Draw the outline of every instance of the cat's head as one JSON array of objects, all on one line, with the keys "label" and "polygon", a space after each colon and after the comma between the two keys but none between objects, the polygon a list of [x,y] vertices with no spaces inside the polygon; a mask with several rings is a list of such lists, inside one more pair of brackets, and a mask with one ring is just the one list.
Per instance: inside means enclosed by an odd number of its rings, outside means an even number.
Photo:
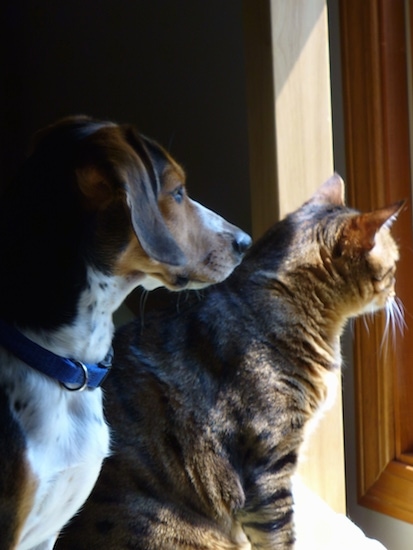
[{"label": "cat's head", "polygon": [[[311,198],[300,208],[275,225],[263,239],[261,247],[268,252],[250,251],[262,259],[260,272],[264,272],[286,288],[294,296],[307,296],[309,305],[319,302],[326,315],[344,319],[386,307],[391,314],[397,306],[395,298],[395,279],[396,263],[399,258],[398,248],[390,232],[390,225],[403,207],[404,201],[367,213],[361,213],[346,206],[344,199],[344,182],[336,173],[317,190]],[[268,255],[270,247],[273,251]]]}]

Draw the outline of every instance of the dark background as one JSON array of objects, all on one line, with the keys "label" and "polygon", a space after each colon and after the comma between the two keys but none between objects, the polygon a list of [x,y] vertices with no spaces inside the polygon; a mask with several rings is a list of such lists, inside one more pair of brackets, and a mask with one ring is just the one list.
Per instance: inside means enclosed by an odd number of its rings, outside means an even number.
[{"label": "dark background", "polygon": [[194,197],[248,231],[250,227],[248,146],[241,0],[72,0],[65,2],[57,0],[3,0],[1,7],[1,39],[0,164],[2,186],[10,181],[24,158],[30,134],[64,115],[81,113],[100,118],[133,123],[145,134],[160,141],[187,170],[189,192]]}]

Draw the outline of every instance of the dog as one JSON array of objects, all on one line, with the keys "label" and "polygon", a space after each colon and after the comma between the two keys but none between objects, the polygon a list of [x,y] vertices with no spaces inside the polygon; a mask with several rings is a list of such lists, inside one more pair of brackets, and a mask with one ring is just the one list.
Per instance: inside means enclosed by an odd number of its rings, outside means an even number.
[{"label": "dog", "polygon": [[134,127],[77,116],[63,119],[36,134],[31,151],[13,185],[7,188],[0,200],[0,389],[0,525],[1,549],[47,550],[52,548],[60,530],[76,512],[90,493],[109,449],[109,430],[103,417],[101,384],[110,369],[110,353],[113,330],[112,314],[132,290],[140,285],[147,289],[163,286],[173,290],[202,287],[225,279],[240,262],[251,241],[248,235],[219,216],[189,198],[186,192],[184,170],[158,143],[138,133]]}]

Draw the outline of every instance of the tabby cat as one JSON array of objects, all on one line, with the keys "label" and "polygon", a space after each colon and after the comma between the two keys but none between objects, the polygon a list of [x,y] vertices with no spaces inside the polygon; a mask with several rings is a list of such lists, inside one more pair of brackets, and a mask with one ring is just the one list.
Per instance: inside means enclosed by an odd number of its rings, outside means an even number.
[{"label": "tabby cat", "polygon": [[113,431],[113,454],[105,463],[100,478],[83,510],[62,535],[56,549],[85,550],[111,550],[130,549],[155,550],[291,549],[294,544],[293,509],[291,482],[306,425],[327,399],[330,378],[336,379],[340,364],[340,335],[349,317],[395,305],[395,267],[399,251],[388,229],[401,207],[401,203],[363,215],[343,205],[344,182],[335,174],[302,207],[271,228],[250,250],[240,267],[226,281],[205,291],[202,299],[194,297],[178,311],[147,314],[143,324],[136,320],[119,331],[115,339],[115,364],[106,384],[106,414]]}]

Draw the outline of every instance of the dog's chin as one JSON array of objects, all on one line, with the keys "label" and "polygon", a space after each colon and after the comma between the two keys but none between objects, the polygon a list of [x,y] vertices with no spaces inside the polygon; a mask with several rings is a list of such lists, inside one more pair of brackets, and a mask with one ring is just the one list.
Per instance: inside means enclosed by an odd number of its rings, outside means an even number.
[{"label": "dog's chin", "polygon": [[167,280],[150,275],[145,275],[141,281],[140,279],[140,284],[144,289],[149,291],[153,290],[157,288],[164,287],[171,291],[192,290],[197,290],[202,289],[214,283],[212,282],[204,282],[190,279],[186,277],[182,276],[177,276],[170,280]]},{"label": "dog's chin", "polygon": [[141,286],[146,290],[150,291],[160,287],[165,287],[165,283],[162,280],[147,274],[139,281],[140,286]]}]

